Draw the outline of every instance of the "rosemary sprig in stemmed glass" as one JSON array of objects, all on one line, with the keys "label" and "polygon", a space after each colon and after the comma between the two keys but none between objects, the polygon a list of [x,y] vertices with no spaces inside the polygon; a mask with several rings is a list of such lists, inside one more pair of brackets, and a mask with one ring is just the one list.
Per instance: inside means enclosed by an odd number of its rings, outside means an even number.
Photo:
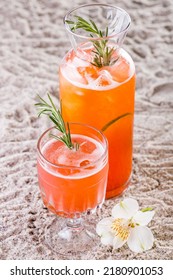
[{"label": "rosemary sprig in stemmed glass", "polygon": [[73,143],[71,138],[70,127],[68,122],[65,124],[64,120],[62,116],[62,108],[60,105],[60,109],[57,109],[51,98],[49,92],[47,95],[50,102],[50,104],[43,99],[43,98],[38,95],[39,102],[35,104],[39,109],[38,117],[41,115],[47,115],[49,118],[54,124],[56,129],[62,133],[61,137],[53,134],[50,134],[51,137],[62,142],[70,149],[74,149],[77,151],[79,148],[79,144],[77,143]]}]

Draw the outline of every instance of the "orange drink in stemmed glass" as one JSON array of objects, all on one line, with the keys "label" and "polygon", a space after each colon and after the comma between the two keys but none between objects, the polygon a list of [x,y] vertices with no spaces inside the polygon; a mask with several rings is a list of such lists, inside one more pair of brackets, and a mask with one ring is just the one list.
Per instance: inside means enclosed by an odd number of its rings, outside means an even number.
[{"label": "orange drink in stemmed glass", "polygon": [[89,222],[85,224],[84,219],[86,215],[95,212],[98,207],[101,207],[105,197],[107,183],[108,165],[108,160],[107,141],[104,135],[96,129],[87,125],[76,123],[70,123],[71,138],[73,143],[78,143],[79,149],[70,149],[60,141],[52,138],[51,134],[61,136],[61,132],[58,132],[55,128],[51,128],[44,132],[40,138],[37,145],[38,157],[37,161],[39,186],[43,202],[49,210],[62,218],[54,218],[46,230],[46,241],[51,248],[61,254],[68,254],[88,249],[95,245],[95,226]]}]

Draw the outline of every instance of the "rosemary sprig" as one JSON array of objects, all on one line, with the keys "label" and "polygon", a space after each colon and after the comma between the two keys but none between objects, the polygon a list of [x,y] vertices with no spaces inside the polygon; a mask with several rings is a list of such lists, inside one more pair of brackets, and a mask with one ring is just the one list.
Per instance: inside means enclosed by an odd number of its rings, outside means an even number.
[{"label": "rosemary sprig", "polygon": [[[108,41],[107,39],[103,39],[99,40],[95,39],[97,40],[92,40],[92,41],[94,48],[93,52],[94,54],[93,62],[90,63],[94,65],[95,66],[101,68],[101,67],[106,66],[113,65],[117,60],[118,59],[112,60],[112,56],[116,48],[112,47],[108,47],[107,45]],[[90,33],[90,37],[93,38],[95,34],[98,38],[108,37],[108,28],[107,26],[105,31],[103,31],[99,30],[94,21],[90,19],[89,22],[79,16],[75,16],[76,20],[77,21],[66,20],[66,23],[70,25],[71,27],[71,31],[75,31],[77,29],[82,29]]]},{"label": "rosemary sprig", "polygon": [[40,117],[40,115],[47,115],[49,118],[54,124],[56,129],[62,133],[61,137],[53,134],[50,134],[50,136],[62,142],[70,149],[76,149],[76,152],[79,148],[79,144],[77,143],[73,144],[72,142],[70,130],[69,123],[67,122],[66,126],[62,116],[62,109],[60,105],[60,109],[57,109],[51,98],[49,92],[47,95],[50,102],[50,104],[45,101],[45,100],[38,95],[39,101],[39,102],[35,104],[39,109],[38,117]]}]

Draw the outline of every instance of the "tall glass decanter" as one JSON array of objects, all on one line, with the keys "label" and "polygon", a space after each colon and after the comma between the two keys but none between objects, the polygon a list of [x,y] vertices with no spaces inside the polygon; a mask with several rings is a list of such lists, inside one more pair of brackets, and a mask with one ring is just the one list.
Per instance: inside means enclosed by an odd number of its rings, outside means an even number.
[{"label": "tall glass decanter", "polygon": [[78,7],[68,12],[64,18],[64,25],[69,37],[72,47],[63,59],[59,69],[60,87],[60,98],[62,101],[62,108],[63,116],[66,121],[86,123],[93,126],[103,131],[108,140],[109,146],[109,169],[108,182],[106,196],[108,198],[116,196],[122,193],[129,185],[132,172],[133,130],[134,110],[135,82],[135,67],[131,56],[121,47],[130,25],[131,19],[127,12],[120,8],[108,5],[100,4],[93,4]]}]

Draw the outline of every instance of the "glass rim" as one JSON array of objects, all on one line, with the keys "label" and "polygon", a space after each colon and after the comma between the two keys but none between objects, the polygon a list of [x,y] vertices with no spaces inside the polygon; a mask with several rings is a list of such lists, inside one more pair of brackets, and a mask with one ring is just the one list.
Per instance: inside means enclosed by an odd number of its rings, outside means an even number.
[{"label": "glass rim", "polygon": [[104,151],[102,155],[95,161],[94,161],[91,163],[81,167],[82,166],[76,167],[78,166],[62,165],[54,164],[52,163],[48,160],[46,158],[41,151],[40,144],[42,139],[50,130],[55,129],[55,126],[51,127],[43,132],[39,138],[37,142],[37,152],[40,158],[43,160],[50,166],[58,168],[65,169],[83,170],[89,167],[94,165],[105,158],[108,153],[108,141],[104,134],[103,134],[101,130],[97,129],[94,127],[86,124],[73,122],[69,122],[69,125],[77,125],[92,129],[93,130],[98,133],[103,137],[105,145]]},{"label": "glass rim", "polygon": [[[131,18],[129,14],[123,9],[119,7],[107,4],[101,4],[97,3],[99,4],[94,3],[96,4],[87,4],[81,5],[77,7],[73,8],[67,12],[65,16],[63,18],[63,22],[67,31],[72,35],[77,37],[80,38],[92,41],[99,40],[107,40],[115,37],[128,30],[129,27],[131,23]],[[127,15],[129,22],[125,28],[121,31],[108,36],[104,36],[100,38],[98,37],[94,37],[86,36],[78,34],[77,34],[70,29],[68,24],[66,23],[66,19],[67,21],[69,15],[75,11],[81,8],[87,7],[91,7],[93,6],[98,6],[109,7],[120,11]]]}]

